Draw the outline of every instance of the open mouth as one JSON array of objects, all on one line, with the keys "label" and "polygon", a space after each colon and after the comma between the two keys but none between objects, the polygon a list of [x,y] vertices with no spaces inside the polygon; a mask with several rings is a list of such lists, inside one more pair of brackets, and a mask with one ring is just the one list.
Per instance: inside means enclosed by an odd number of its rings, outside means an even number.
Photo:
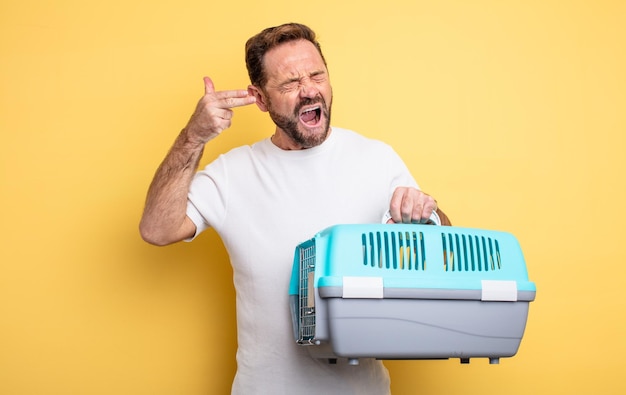
[{"label": "open mouth", "polygon": [[300,115],[299,115],[301,122],[308,126],[314,126],[318,125],[321,119],[321,114],[322,112],[321,107],[319,104],[312,107],[306,108],[300,112]]}]

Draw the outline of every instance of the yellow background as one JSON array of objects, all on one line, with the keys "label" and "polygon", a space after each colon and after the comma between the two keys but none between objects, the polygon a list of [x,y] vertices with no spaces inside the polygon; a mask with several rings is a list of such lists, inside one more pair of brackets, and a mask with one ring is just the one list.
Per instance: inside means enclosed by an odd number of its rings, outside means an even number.
[{"label": "yellow background", "polygon": [[[0,243],[0,394],[227,394],[235,369],[236,346],[232,273],[220,239],[210,230],[194,243],[158,249],[141,242],[137,229],[146,189],[156,168],[203,92],[202,76],[211,75],[218,89],[246,88],[248,82],[243,60],[244,40],[265,27],[289,21],[305,22],[317,31],[329,63],[335,96],[333,123],[391,143],[403,157],[425,191],[434,195],[456,225],[509,231],[520,239],[537,292],[519,354],[492,367],[483,359],[461,366],[458,361],[388,361],[394,394],[528,394],[625,394],[623,371],[626,350],[624,225],[626,221],[624,174],[626,138],[626,3],[622,1],[336,1],[135,1],[3,0],[0,4]],[[206,149],[203,164],[229,148],[268,136],[272,128],[268,118],[253,106],[237,109],[233,127]]]}]

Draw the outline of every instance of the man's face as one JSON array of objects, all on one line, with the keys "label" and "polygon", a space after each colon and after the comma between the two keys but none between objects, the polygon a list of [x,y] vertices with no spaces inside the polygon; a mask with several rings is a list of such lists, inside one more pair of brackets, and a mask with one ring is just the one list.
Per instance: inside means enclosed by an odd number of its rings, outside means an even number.
[{"label": "man's face", "polygon": [[307,40],[299,40],[285,43],[267,52],[264,60],[267,82],[263,90],[265,96],[267,110],[277,127],[277,132],[282,133],[294,143],[296,148],[309,148],[321,144],[326,138],[330,130],[330,118],[332,103],[332,92],[327,69],[322,58],[314,45]]}]

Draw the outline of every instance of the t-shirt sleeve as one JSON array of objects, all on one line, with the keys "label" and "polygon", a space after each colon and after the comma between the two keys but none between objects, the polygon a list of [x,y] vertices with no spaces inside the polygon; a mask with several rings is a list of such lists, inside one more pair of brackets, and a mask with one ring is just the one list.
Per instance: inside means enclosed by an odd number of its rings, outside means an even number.
[{"label": "t-shirt sleeve", "polygon": [[390,183],[389,197],[390,199],[396,187],[412,187],[420,189],[418,184],[412,175],[405,163],[392,147],[388,146],[387,160]]},{"label": "t-shirt sleeve", "polygon": [[187,215],[196,226],[196,234],[185,241],[191,241],[206,229],[219,225],[224,220],[226,209],[226,198],[227,176],[225,159],[220,157],[197,173],[192,181],[188,195]]}]

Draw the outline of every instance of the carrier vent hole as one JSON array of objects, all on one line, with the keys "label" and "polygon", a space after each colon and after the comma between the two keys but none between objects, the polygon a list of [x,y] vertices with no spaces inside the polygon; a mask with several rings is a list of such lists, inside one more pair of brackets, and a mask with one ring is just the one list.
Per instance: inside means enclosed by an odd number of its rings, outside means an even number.
[{"label": "carrier vent hole", "polygon": [[500,270],[502,266],[499,244],[497,240],[489,237],[470,235],[455,233],[442,233],[443,263],[444,270],[448,272],[487,271]]},{"label": "carrier vent hole", "polygon": [[406,270],[426,270],[424,237],[422,232],[399,232],[385,231],[383,232],[373,232],[365,233],[361,235],[363,265],[375,268],[383,269]]}]

